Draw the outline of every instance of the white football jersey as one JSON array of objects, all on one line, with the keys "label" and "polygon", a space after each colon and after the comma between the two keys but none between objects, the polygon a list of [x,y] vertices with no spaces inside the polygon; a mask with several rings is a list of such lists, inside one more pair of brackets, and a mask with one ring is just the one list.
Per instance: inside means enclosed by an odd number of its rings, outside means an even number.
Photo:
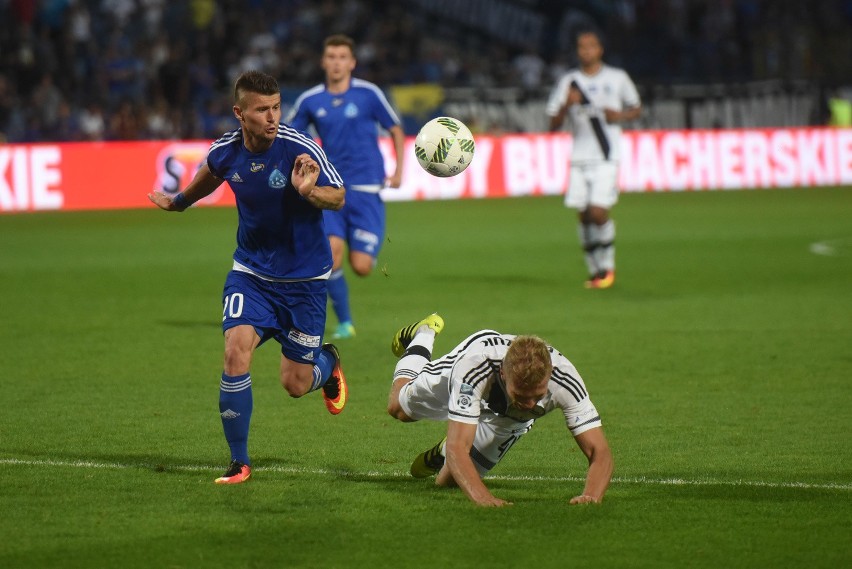
[{"label": "white football jersey", "polygon": [[439,406],[446,410],[446,418],[463,423],[478,424],[481,417],[492,416],[503,417],[522,424],[539,418],[555,409],[561,409],[569,430],[575,436],[590,429],[601,426],[601,419],[589,396],[583,381],[573,364],[560,352],[549,346],[553,368],[546,395],[529,411],[517,409],[509,404],[504,382],[500,376],[499,369],[504,356],[515,335],[502,334],[492,330],[481,330],[468,337],[449,353],[427,364],[420,373],[421,379],[425,374],[431,387],[427,396],[434,399],[425,403],[436,410]]},{"label": "white football jersey", "polygon": [[607,123],[604,114],[604,109],[620,110],[639,106],[641,102],[636,87],[626,72],[619,68],[603,65],[596,75],[588,76],[579,69],[572,70],[562,77],[551,93],[546,109],[548,116],[555,117],[567,100],[571,84],[575,83],[583,95],[584,103],[573,105],[569,108],[572,129],[573,144],[572,162],[595,161],[605,160],[618,161],[620,141],[622,129],[620,125]]}]

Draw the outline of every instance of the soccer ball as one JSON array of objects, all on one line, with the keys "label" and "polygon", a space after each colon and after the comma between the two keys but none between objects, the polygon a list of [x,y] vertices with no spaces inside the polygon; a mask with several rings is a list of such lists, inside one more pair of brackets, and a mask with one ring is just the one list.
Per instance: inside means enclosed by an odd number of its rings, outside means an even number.
[{"label": "soccer ball", "polygon": [[457,175],[466,169],[472,161],[475,148],[474,140],[470,131],[464,123],[457,119],[449,117],[438,117],[427,122],[420,130],[415,140],[415,154],[421,167],[432,175],[440,177],[449,177]]}]

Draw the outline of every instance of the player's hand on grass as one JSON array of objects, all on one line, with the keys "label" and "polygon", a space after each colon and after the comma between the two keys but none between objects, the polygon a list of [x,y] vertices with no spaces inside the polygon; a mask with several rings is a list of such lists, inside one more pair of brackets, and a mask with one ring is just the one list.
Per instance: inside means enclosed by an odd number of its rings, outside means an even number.
[{"label": "player's hand on grass", "polygon": [[162,209],[166,211],[183,211],[175,206],[172,198],[164,193],[159,191],[154,191],[147,194],[149,199],[149,200]]},{"label": "player's hand on grass", "polygon": [[596,499],[591,496],[585,495],[580,495],[570,499],[569,504],[580,504],[599,503],[600,501]]},{"label": "player's hand on grass", "polygon": [[316,187],[316,182],[318,178],[320,170],[318,163],[308,154],[304,153],[296,157],[293,170],[291,176],[291,181],[299,193],[307,198]]},{"label": "player's hand on grass", "polygon": [[484,507],[497,507],[510,506],[514,503],[500,499],[493,496],[488,496],[475,501],[477,505]]}]

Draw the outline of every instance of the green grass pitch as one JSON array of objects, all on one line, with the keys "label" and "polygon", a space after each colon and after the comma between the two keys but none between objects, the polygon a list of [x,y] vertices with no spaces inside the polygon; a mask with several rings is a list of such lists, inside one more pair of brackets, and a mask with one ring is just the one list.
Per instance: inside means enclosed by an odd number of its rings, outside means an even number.
[{"label": "green grass pitch", "polygon": [[[358,336],[340,345],[352,397],[340,417],[328,415],[318,394],[292,401],[278,384],[278,346],[265,344],[256,354],[252,369],[255,405],[250,444],[256,470],[252,481],[234,488],[213,485],[228,461],[217,405],[222,353],[220,293],[233,248],[237,214],[231,209],[198,209],[179,215],[154,210],[0,216],[0,567],[358,567],[443,568],[458,567],[837,568],[852,565],[852,391],[852,189],[828,189],[624,195],[616,208],[618,281],[611,291],[587,291],[573,216],[556,197],[477,201],[388,204],[388,238],[372,277],[350,281]],[[615,477],[603,505],[572,507],[566,501],[581,490],[586,463],[558,416],[547,416],[510,452],[487,483],[496,495],[515,502],[511,509],[477,509],[457,490],[443,490],[405,475],[412,457],[441,438],[443,424],[397,424],[384,413],[394,360],[388,345],[397,327],[438,310],[448,323],[435,348],[440,354],[480,327],[542,336],[566,354],[580,370],[603,419],[616,461]]]}]

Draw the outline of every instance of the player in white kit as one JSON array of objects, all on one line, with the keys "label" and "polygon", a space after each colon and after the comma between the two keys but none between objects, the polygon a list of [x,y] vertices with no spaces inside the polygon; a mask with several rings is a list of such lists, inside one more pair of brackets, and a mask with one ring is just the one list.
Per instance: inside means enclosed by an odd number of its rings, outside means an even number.
[{"label": "player in white kit", "polygon": [[602,63],[603,49],[599,35],[593,31],[583,31],[577,35],[577,51],[580,68],[572,70],[562,77],[550,95],[546,110],[549,117],[551,131],[556,131],[563,124],[566,114],[570,114],[573,142],[569,183],[565,201],[566,206],[579,210],[579,222],[578,231],[590,276],[584,285],[588,288],[610,288],[615,282],[615,225],[608,212],[618,200],[617,171],[619,159],[621,128],[620,123],[638,118],[641,113],[641,102],[635,86],[626,72]]},{"label": "player in white kit", "polygon": [[493,496],[482,481],[482,477],[494,468],[514,443],[530,430],[537,419],[554,410],[561,411],[571,434],[590,462],[583,493],[570,499],[571,504],[600,502],[610,482],[613,466],[612,455],[602,429],[600,416],[590,399],[583,380],[567,358],[536,336],[517,336],[483,329],[468,337],[446,355],[430,361],[435,338],[445,325],[440,315],[434,314],[398,331],[392,342],[392,350],[400,359],[395,368],[388,408],[389,415],[405,423],[424,419],[448,421],[447,436],[438,444],[416,457],[411,469],[412,475],[419,478],[437,474],[436,483],[440,486],[459,486],[472,501],[483,506],[503,506],[511,503]]}]

